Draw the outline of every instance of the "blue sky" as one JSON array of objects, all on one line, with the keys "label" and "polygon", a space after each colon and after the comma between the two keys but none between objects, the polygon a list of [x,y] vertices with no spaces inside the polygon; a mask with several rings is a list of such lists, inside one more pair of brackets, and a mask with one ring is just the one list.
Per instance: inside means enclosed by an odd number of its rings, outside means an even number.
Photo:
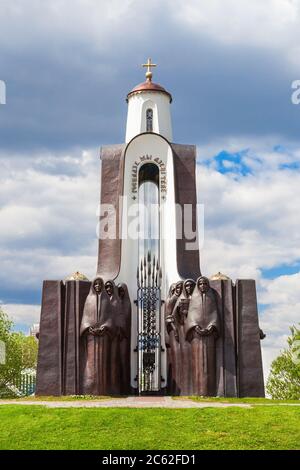
[{"label": "blue sky", "polygon": [[300,245],[299,222],[300,174],[300,107],[291,103],[291,83],[300,77],[300,2],[296,0],[247,0],[240,2],[233,0],[154,0],[148,4],[135,0],[53,0],[47,3],[37,0],[1,0],[0,19],[0,79],[5,81],[7,89],[7,105],[0,105],[0,262],[0,301],[24,331],[38,319],[42,280],[46,278],[63,278],[78,269],[92,278],[95,270],[97,252],[96,215],[99,187],[99,149],[101,145],[124,142],[126,114],[126,94],[145,77],[140,66],[150,55],[158,65],[154,78],[173,94],[172,112],[174,141],[182,143],[195,143],[198,148],[198,197],[205,205],[205,240],[202,256],[202,269],[208,276],[220,270],[234,278],[256,278],[261,309],[261,324],[268,334],[263,344],[265,369],[284,345],[291,324],[300,320]]}]

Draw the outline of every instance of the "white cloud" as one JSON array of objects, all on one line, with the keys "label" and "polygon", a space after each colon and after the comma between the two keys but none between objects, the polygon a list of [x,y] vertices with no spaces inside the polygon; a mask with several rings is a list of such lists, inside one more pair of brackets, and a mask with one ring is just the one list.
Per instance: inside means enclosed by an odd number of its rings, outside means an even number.
[{"label": "white cloud", "polygon": [[[69,0],[53,0],[47,3],[36,0],[13,0],[2,0],[0,14],[1,29],[0,33],[1,43],[10,46],[17,44],[24,48],[30,46],[35,48],[37,39],[47,41],[50,36],[55,45],[63,40],[80,41],[99,51],[106,52],[115,37],[132,39],[154,33],[153,28],[159,28],[157,17],[175,23],[174,27],[191,31],[202,36],[206,36],[216,42],[225,45],[251,45],[261,48],[269,48],[285,51],[285,57],[292,63],[296,61],[297,52],[300,36],[299,22],[300,18],[300,0],[244,0],[239,2],[235,0],[166,0],[162,2],[157,0],[147,3],[136,0],[73,0],[71,9]],[[103,73],[112,73],[111,67],[107,63],[103,68]],[[72,61],[81,61],[75,51]],[[55,52],[59,58],[59,48]]]},{"label": "white cloud", "polygon": [[[72,6],[69,0],[51,0],[51,2],[42,2],[38,0],[16,0],[12,2],[8,0],[2,0],[0,14],[1,29],[0,34],[1,42],[11,47],[15,44],[19,44],[22,48],[29,46],[35,48],[38,44],[36,40],[48,42],[50,37],[53,45],[68,40],[89,44],[93,49],[106,52],[113,37],[126,34],[134,35],[146,31],[149,20],[149,13],[158,4],[156,0],[151,6],[136,0],[82,0],[72,0]],[[80,58],[74,49],[73,63],[80,62]],[[103,66],[103,73],[110,71],[110,66]],[[60,51],[56,48],[56,57],[60,58]]]},{"label": "white cloud", "polygon": [[[205,204],[205,236],[204,245],[201,255],[201,264],[203,273],[209,275],[222,271],[234,280],[238,278],[254,278],[257,282],[259,304],[267,304],[260,312],[260,325],[267,335],[262,344],[265,377],[267,378],[272,360],[278,355],[281,349],[285,348],[290,326],[300,321],[300,274],[279,276],[273,280],[263,278],[263,269],[275,268],[284,265],[292,265],[300,261],[299,205],[300,195],[300,171],[278,170],[281,164],[295,162],[299,162],[299,148],[276,152],[264,145],[260,151],[256,144],[256,148],[250,150],[244,160],[254,172],[245,178],[232,172],[222,174],[217,171],[214,164],[208,167],[201,164],[198,168],[198,199]],[[216,155],[225,147],[213,145],[213,149],[200,148],[201,162],[215,153]],[[233,144],[228,146],[230,152],[239,152],[242,148]]]},{"label": "white cloud", "polygon": [[[94,149],[71,156],[57,155],[51,156],[47,154],[36,157],[13,158],[1,156],[3,170],[0,175],[0,227],[1,265],[0,282],[7,287],[13,278],[23,278],[22,286],[38,289],[43,279],[61,279],[78,270],[90,277],[94,275],[96,267],[97,247],[96,227],[97,223],[97,203],[99,199],[99,177],[100,173],[99,150]],[[57,165],[56,173],[51,170]],[[60,173],[64,170],[65,174]]]},{"label": "white cloud", "polygon": [[261,285],[262,289],[259,297],[261,302],[268,304],[267,308],[261,313],[260,324],[263,330],[267,333],[267,337],[263,340],[262,345],[265,374],[266,378],[272,361],[278,356],[279,352],[287,347],[287,339],[290,334],[290,326],[300,324],[300,292],[299,288],[300,272],[293,275],[280,276],[273,280],[262,280]]},{"label": "white cloud", "polygon": [[197,33],[208,35],[216,41],[228,44],[248,44],[262,47],[281,48],[290,46],[295,47],[299,38],[299,0],[293,0],[245,0],[241,1],[231,0],[208,0],[189,0],[183,1],[179,0],[175,1],[175,6],[174,10],[179,23],[184,22]]},{"label": "white cloud", "polygon": [[[299,322],[300,320],[300,272],[292,275],[283,275],[276,278],[272,280],[262,280],[263,293],[261,296],[261,302],[265,304],[269,304],[280,305],[282,308],[286,305],[293,305],[296,307],[291,310],[298,310]],[[285,313],[288,319],[290,313],[294,314],[285,308],[286,312]]]},{"label": "white cloud", "polygon": [[14,323],[28,325],[28,331],[30,326],[31,326],[35,323],[39,323],[40,315],[40,305],[11,304],[0,304],[1,308],[7,313]]},{"label": "white cloud", "polygon": [[[215,170],[213,165],[208,168],[202,165],[198,166],[198,173],[199,201],[204,203],[206,217],[204,247],[202,258],[202,265],[207,273],[224,269],[229,275],[238,276],[244,272],[243,277],[260,269],[273,267],[279,265],[292,263],[300,258],[300,241],[298,209],[298,202],[300,198],[300,172],[287,170],[281,171],[277,168],[281,162],[299,161],[298,153],[280,153],[279,158],[274,151],[267,154],[258,154],[261,162],[254,172],[246,177],[237,177],[235,173],[222,174]],[[274,159],[276,164],[269,162]]]}]

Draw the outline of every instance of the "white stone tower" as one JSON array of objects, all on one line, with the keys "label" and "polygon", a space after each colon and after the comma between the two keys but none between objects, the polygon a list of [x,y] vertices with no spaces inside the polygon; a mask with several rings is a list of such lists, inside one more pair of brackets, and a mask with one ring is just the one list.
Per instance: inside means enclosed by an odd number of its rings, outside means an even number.
[{"label": "white stone tower", "polygon": [[137,135],[147,132],[154,132],[164,137],[170,142],[172,142],[172,130],[170,105],[172,101],[172,96],[161,86],[152,82],[152,73],[150,69],[157,65],[151,63],[151,59],[148,59],[148,63],[143,65],[148,67],[146,75],[147,81],[138,85],[127,95],[128,108],[126,132],[126,143],[128,143]]},{"label": "white stone tower", "polygon": [[[159,347],[156,351],[156,367],[151,390],[159,392],[167,383],[166,356],[164,341],[164,304],[170,284],[189,277],[197,278],[200,274],[199,254],[196,236],[195,146],[172,144],[171,108],[172,95],[161,86],[152,82],[151,68],[156,66],[148,58],[146,80],[127,94],[128,110],[125,145],[102,148],[102,181],[101,204],[112,204],[117,213],[118,232],[115,240],[100,239],[98,272],[105,280],[112,279],[117,283],[126,282],[132,303],[132,351],[131,386],[137,388],[142,359],[138,360],[139,350],[138,332],[143,321],[136,305],[138,297],[137,267],[140,271],[139,276],[145,276],[145,270],[151,270],[150,277],[159,277],[159,296],[155,322],[159,337]],[[107,223],[114,221],[114,214],[106,215],[102,222],[102,227]],[[185,228],[183,225],[183,213],[185,209]],[[142,283],[149,285],[143,277]]]}]

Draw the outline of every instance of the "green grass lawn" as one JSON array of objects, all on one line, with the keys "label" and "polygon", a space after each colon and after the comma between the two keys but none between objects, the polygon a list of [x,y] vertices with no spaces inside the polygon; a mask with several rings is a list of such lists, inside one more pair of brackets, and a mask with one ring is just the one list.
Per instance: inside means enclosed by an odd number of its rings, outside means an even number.
[{"label": "green grass lawn", "polygon": [[234,403],[243,403],[256,405],[265,404],[271,405],[278,404],[284,405],[285,404],[295,404],[300,405],[300,400],[284,400],[265,398],[240,398],[218,397],[212,397],[190,396],[185,397],[173,397],[175,400],[184,398],[199,402],[211,402]]},{"label": "green grass lawn", "polygon": [[[287,404],[296,404],[300,405],[300,400],[277,400],[266,398],[239,398],[217,397],[186,396],[173,396],[172,399],[175,400],[187,400],[187,399],[199,402],[211,402],[234,403],[236,404],[243,403],[255,405],[260,404],[266,404],[271,405],[278,404],[282,405]],[[77,401],[81,402],[88,401],[94,401],[116,399],[126,399],[126,396],[103,396],[81,395],[70,395],[68,396],[29,396],[17,398],[1,398],[4,400],[29,401],[29,402],[50,401],[58,402],[65,401],[67,402],[72,401]]]},{"label": "green grass lawn", "polygon": [[126,396],[107,396],[85,395],[68,395],[66,396],[29,396],[17,398],[12,399],[14,400],[21,401],[28,401],[33,402],[38,401],[36,402],[43,401],[50,401],[59,402],[63,401],[67,402],[72,401],[93,401],[108,400],[114,398],[120,399],[122,398],[126,399]]},{"label": "green grass lawn", "polygon": [[196,409],[145,409],[111,408],[107,409],[91,408],[77,408],[51,409],[40,406],[30,406],[2,405],[0,409],[0,449],[58,449],[139,450],[161,450],[232,449],[300,449],[300,407],[286,406],[254,406],[250,408],[230,408],[218,409],[214,408]]}]

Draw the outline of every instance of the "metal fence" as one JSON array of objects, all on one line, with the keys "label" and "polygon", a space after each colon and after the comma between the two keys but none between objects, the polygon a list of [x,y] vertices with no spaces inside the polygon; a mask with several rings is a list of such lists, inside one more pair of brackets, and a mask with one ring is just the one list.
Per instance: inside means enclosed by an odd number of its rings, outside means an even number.
[{"label": "metal fence", "polygon": [[24,396],[28,396],[33,394],[35,393],[36,385],[36,375],[34,374],[22,374],[19,378],[14,381],[13,385],[16,389],[18,391],[18,395]]}]

